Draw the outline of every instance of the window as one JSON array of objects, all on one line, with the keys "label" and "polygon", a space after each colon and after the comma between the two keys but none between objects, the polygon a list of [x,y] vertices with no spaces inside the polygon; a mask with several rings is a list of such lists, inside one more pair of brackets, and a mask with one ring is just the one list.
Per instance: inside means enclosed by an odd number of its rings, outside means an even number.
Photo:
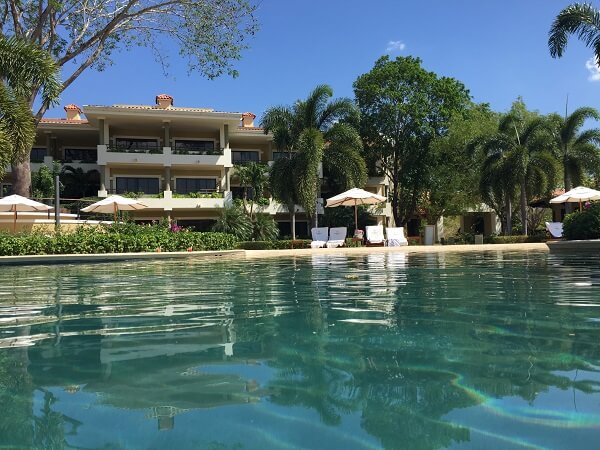
[{"label": "window", "polygon": [[174,147],[174,153],[179,154],[213,154],[215,149],[215,142],[211,140],[175,140]]},{"label": "window", "polygon": [[43,162],[44,158],[47,154],[47,152],[46,148],[33,148],[31,152],[30,158],[30,162]]},{"label": "window", "polygon": [[198,192],[216,192],[216,179],[212,178],[176,178],[176,193],[181,194],[186,194]]},{"label": "window", "polygon": [[95,149],[64,148],[64,160],[67,162],[75,161],[96,162],[97,160],[97,150]]},{"label": "window", "polygon": [[291,157],[291,156],[290,152],[275,152],[274,150],[273,155],[273,161],[275,161],[282,158],[287,158]]},{"label": "window", "polygon": [[243,164],[249,162],[259,162],[259,153],[256,151],[233,151],[232,154],[233,164]]},{"label": "window", "polygon": [[159,143],[157,139],[135,138],[115,138],[115,145],[118,150],[128,152],[155,152],[159,151]]},{"label": "window", "polygon": [[2,197],[6,196],[14,194],[13,193],[12,184],[2,184],[0,187],[0,196]]},{"label": "window", "polygon": [[120,194],[128,192],[142,192],[146,194],[159,194],[159,178],[148,178],[126,177],[116,177],[116,192]]},{"label": "window", "polygon": [[[235,186],[231,187],[232,198],[235,199],[243,199],[244,197],[244,187],[240,186]],[[252,199],[253,197],[253,190],[251,187],[247,187],[246,190],[246,194],[248,199]]]}]

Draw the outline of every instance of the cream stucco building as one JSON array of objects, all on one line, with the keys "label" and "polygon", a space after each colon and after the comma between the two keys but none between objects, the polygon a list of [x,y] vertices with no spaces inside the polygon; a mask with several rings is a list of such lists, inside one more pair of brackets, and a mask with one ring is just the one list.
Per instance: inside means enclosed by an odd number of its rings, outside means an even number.
[{"label": "cream stucco building", "polygon": [[[135,213],[135,220],[151,220],[170,217],[183,225],[193,226],[200,231],[211,227],[219,211],[242,193],[234,175],[234,165],[251,161],[269,163],[283,155],[274,148],[272,137],[254,124],[255,115],[251,113],[223,112],[208,108],[176,106],[171,96],[162,93],[156,97],[153,105],[130,105],[118,104],[110,106],[87,105],[82,108],[72,104],[65,107],[66,117],[57,119],[42,119],[31,157],[32,172],[37,171],[42,164],[51,165],[55,160],[82,170],[96,178],[100,198],[115,193],[143,193],[143,201],[149,208]],[[289,215],[285,206],[271,200],[270,205],[262,207],[264,213],[271,214],[279,224],[283,235],[289,234]],[[387,181],[382,178],[370,178],[366,189],[383,195],[387,194]],[[386,223],[391,215],[390,206],[386,204],[374,211],[380,223]],[[309,226],[301,208],[297,207],[299,213],[297,227],[299,234],[307,235]],[[10,169],[2,182],[2,196],[11,191]]]}]

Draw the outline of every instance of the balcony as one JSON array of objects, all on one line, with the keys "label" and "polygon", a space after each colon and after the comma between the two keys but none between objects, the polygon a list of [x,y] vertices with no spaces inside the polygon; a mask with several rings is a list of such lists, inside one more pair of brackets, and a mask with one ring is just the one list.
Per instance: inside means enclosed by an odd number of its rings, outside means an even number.
[{"label": "balcony", "polygon": [[214,198],[204,198],[179,196],[171,191],[163,191],[161,199],[155,196],[151,197],[143,197],[139,200],[148,207],[148,210],[173,211],[173,210],[192,209],[196,210],[201,209],[213,210],[216,209],[221,209],[231,202],[231,193],[228,191],[223,192],[222,196]]},{"label": "balcony", "polygon": [[159,154],[163,153],[163,148],[159,147],[136,147],[114,146],[106,146],[107,152],[118,153],[124,153],[147,154]]},{"label": "balcony", "polygon": [[171,147],[163,147],[157,150],[152,148],[146,149],[128,149],[109,147],[105,145],[98,145],[98,165],[104,165],[113,163],[124,164],[141,164],[158,165],[166,167],[170,167],[176,165],[189,165],[212,166],[232,167],[231,158],[231,150],[228,148],[211,150],[203,149],[197,153],[188,148],[184,149],[178,149],[176,154],[173,152]]},{"label": "balcony", "polygon": [[204,147],[188,147],[182,148],[178,148],[172,149],[172,154],[175,155],[224,155],[224,148],[220,148],[208,149]]}]

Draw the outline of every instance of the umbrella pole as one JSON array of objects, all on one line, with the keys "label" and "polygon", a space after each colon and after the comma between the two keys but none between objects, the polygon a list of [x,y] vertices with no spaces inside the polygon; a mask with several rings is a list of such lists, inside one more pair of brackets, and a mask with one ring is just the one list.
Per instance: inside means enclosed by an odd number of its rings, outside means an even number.
[{"label": "umbrella pole", "polygon": [[354,213],[355,217],[355,235],[356,233],[357,228],[358,230],[357,221],[357,202],[355,199],[355,206],[354,204],[355,208],[353,209],[355,209]]},{"label": "umbrella pole", "polygon": [[16,234],[16,229],[17,213],[16,206],[14,206],[14,212],[13,229],[13,234]]},{"label": "umbrella pole", "polygon": [[116,223],[117,221],[117,207],[116,202],[113,204],[114,208],[114,213],[113,222]]},{"label": "umbrella pole", "polygon": [[580,213],[582,210],[582,203],[580,199],[579,201],[579,205]]}]

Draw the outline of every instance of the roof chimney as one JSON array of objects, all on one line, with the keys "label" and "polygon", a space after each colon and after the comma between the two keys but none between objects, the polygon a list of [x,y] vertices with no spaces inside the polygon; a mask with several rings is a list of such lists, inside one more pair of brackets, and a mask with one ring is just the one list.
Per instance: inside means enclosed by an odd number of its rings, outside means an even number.
[{"label": "roof chimney", "polygon": [[246,112],[242,114],[242,126],[245,127],[254,127],[254,120],[257,116],[251,112]]},{"label": "roof chimney", "polygon": [[74,104],[69,104],[64,107],[65,113],[66,111],[67,120],[81,120],[81,117],[82,111],[80,107]]},{"label": "roof chimney", "polygon": [[173,106],[173,97],[167,94],[161,94],[156,96],[155,100],[158,107],[158,108],[162,109],[166,109]]}]

